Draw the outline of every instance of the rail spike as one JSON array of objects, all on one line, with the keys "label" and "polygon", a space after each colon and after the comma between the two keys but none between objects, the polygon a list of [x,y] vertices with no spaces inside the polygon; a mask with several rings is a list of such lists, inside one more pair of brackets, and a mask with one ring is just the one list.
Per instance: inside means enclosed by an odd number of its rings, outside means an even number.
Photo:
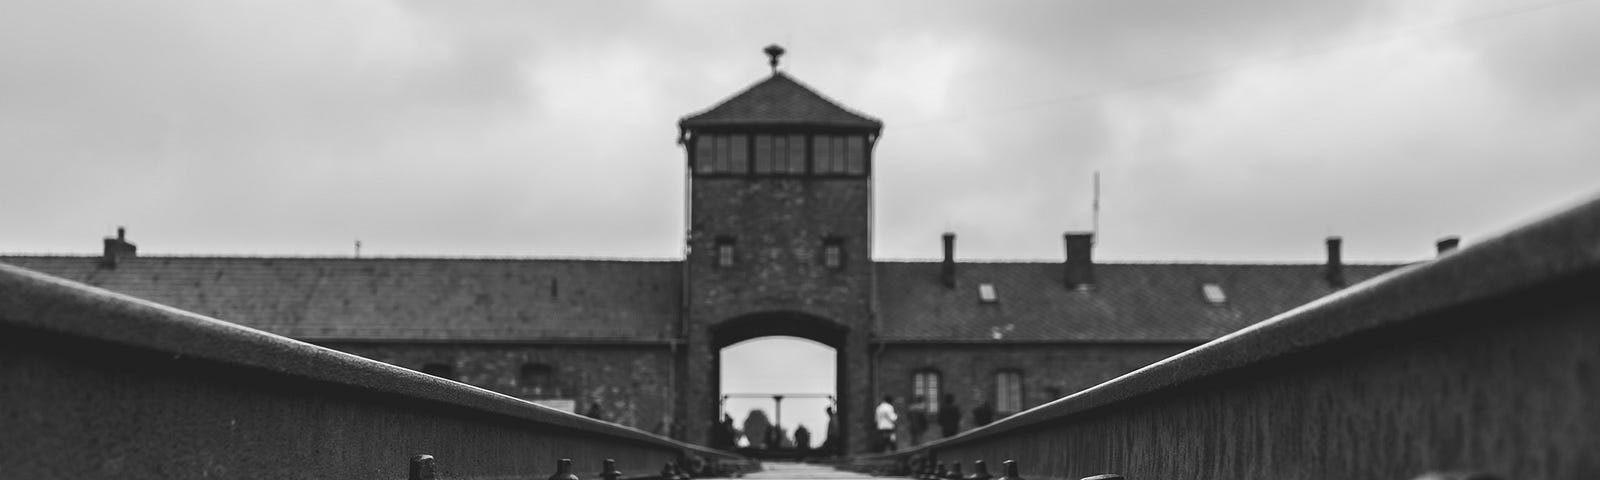
[{"label": "rail spike", "polygon": [[412,457],[409,462],[409,480],[436,480],[436,473],[435,460],[433,456],[424,454],[419,454]]},{"label": "rail spike", "polygon": [[600,473],[596,475],[605,480],[617,480],[623,476],[623,473],[617,470],[615,466],[615,460],[609,458],[603,460],[603,465]]},{"label": "rail spike", "polygon": [[951,468],[947,474],[946,478],[950,480],[964,480],[964,475],[961,466],[961,462],[957,461],[952,463]]},{"label": "rail spike", "polygon": [[572,459],[565,458],[558,460],[556,473],[548,477],[548,480],[580,480],[579,477],[572,473]]},{"label": "rail spike", "polygon": [[989,480],[993,477],[988,471],[985,460],[976,460],[972,463],[974,464],[974,472],[966,477],[966,480]]},{"label": "rail spike", "polygon": [[1003,462],[1004,471],[1004,475],[997,480],[1024,480],[1018,473],[1017,461],[1011,460],[1007,460]]}]

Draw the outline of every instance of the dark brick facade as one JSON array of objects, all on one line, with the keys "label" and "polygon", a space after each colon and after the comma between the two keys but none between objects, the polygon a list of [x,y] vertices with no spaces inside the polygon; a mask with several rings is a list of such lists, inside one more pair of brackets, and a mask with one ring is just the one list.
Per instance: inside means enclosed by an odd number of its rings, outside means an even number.
[{"label": "dark brick facade", "polygon": [[[695,177],[690,188],[691,227],[686,268],[689,329],[684,403],[690,441],[706,441],[720,413],[716,408],[720,348],[737,341],[767,335],[792,335],[827,343],[838,351],[840,420],[847,444],[853,446],[867,433],[869,418],[854,413],[871,411],[871,396],[867,351],[871,320],[871,288],[874,270],[870,261],[870,182],[869,178],[771,177]],[[829,243],[839,244],[842,262],[836,268],[825,265],[823,249]],[[717,243],[731,241],[735,255],[731,266],[719,265]]]},{"label": "dark brick facade", "polygon": [[[1028,409],[1098,384],[1193,347],[1195,344],[1023,344],[998,342],[994,344],[889,344],[876,356],[879,387],[883,393],[897,397],[897,409],[904,411],[913,395],[912,377],[916,371],[929,370],[939,373],[942,393],[953,394],[962,412],[960,427],[962,431],[974,428],[972,410],[982,402],[995,403],[996,374],[1002,371],[1019,372],[1022,382],[1022,409]],[[940,438],[937,426],[931,426],[922,439],[926,441]],[[907,426],[902,423],[899,435],[901,439],[911,439]]]},{"label": "dark brick facade", "polygon": [[323,343],[328,347],[391,364],[420,371],[431,365],[448,365],[453,379],[510,396],[531,400],[570,399],[576,402],[577,413],[584,414],[592,403],[599,403],[603,419],[643,430],[664,434],[675,434],[668,420],[677,391],[675,387],[674,354],[667,345],[602,345],[598,344],[538,345],[447,343]]}]

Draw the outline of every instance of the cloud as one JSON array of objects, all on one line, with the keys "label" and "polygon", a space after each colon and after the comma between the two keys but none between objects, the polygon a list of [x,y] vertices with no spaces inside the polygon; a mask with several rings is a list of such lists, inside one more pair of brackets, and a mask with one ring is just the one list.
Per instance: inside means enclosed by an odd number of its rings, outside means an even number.
[{"label": "cloud", "polygon": [[127,224],[149,252],[344,253],[356,237],[380,254],[486,254],[672,257],[681,252],[683,151],[673,143],[677,118],[711,105],[766,74],[760,47],[777,41],[790,48],[783,67],[819,91],[888,122],[878,153],[875,244],[883,257],[935,257],[938,231],[959,230],[964,258],[1058,258],[1060,231],[1088,227],[1092,172],[1105,175],[1104,258],[1315,258],[1322,234],[1351,236],[1352,257],[1415,258],[1440,233],[1479,235],[1581,194],[1595,175],[1596,131],[1594,6],[1585,3],[1232,1],[1226,2],[711,2],[180,2],[107,5],[71,1],[10,1],[0,30],[0,149],[6,156],[0,203],[40,206],[0,210],[8,234],[0,250],[81,252],[117,224]]}]

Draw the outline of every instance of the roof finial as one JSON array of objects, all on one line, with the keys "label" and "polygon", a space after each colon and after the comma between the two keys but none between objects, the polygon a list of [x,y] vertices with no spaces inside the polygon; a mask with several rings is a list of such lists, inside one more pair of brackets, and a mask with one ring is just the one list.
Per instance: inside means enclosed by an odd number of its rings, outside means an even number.
[{"label": "roof finial", "polygon": [[784,48],[776,44],[768,45],[763,51],[769,56],[769,64],[773,71],[775,74],[779,63],[779,59],[785,52]]}]

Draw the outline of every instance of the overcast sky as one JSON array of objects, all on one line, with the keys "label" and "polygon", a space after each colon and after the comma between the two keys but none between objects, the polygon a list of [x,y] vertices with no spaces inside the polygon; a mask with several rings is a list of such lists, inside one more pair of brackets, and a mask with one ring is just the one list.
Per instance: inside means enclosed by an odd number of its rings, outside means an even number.
[{"label": "overcast sky", "polygon": [[1531,0],[1433,1],[1350,0],[935,2],[389,2],[376,0],[0,1],[0,252],[90,253],[120,224],[146,254],[350,254],[357,238],[370,255],[444,256],[477,255],[674,258],[681,255],[684,156],[674,141],[678,118],[708,107],[769,74],[761,48],[775,42],[789,48],[782,69],[825,94],[887,123],[876,153],[875,255],[880,258],[937,257],[940,231],[957,231],[962,258],[1059,259],[1061,232],[1089,228],[1093,171],[1101,172],[1104,192],[1098,257],[1113,260],[1319,260],[1324,235],[1343,234],[1351,261],[1430,257],[1437,237],[1459,233],[1468,242],[1600,192],[1600,2]]}]

